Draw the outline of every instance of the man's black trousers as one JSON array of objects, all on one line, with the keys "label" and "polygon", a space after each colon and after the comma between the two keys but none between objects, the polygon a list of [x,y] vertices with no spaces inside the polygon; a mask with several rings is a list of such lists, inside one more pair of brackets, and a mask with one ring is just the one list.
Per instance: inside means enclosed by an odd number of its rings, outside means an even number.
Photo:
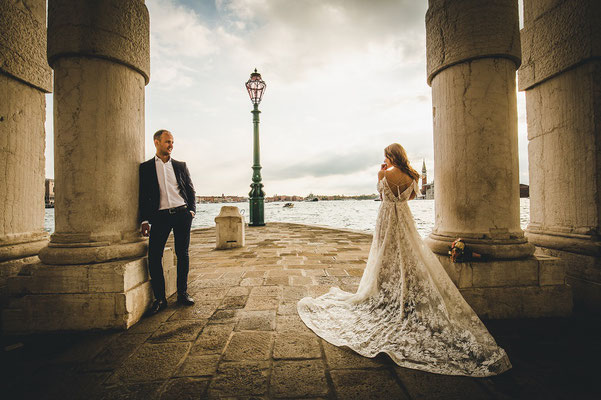
[{"label": "man's black trousers", "polygon": [[177,261],[177,289],[178,293],[182,293],[187,292],[187,280],[189,269],[189,255],[190,231],[193,217],[189,211],[184,206],[178,209],[173,213],[169,213],[167,209],[159,211],[151,226],[149,241],[149,271],[151,280],[151,284],[154,294],[156,300],[165,299],[165,283],[162,260],[165,244],[172,229],[174,234],[175,250]]}]

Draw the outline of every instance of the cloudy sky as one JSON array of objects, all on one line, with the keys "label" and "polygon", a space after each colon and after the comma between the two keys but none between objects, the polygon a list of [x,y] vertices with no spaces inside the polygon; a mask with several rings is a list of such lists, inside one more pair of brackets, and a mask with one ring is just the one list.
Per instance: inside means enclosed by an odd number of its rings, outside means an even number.
[{"label": "cloudy sky", "polygon": [[[426,161],[431,181],[433,174],[431,90],[426,83],[425,39],[425,14],[428,1],[404,0],[146,0],[151,22],[151,78],[146,90],[146,159],[155,154],[151,134],[162,127],[175,134],[174,158],[187,161],[198,195],[248,195],[252,172],[252,106],[244,85],[255,66],[268,85],[262,102],[260,131],[262,173],[266,194],[353,194],[374,193],[377,170],[383,159],[383,148],[396,141],[405,147],[414,166],[421,171],[422,160]],[[520,181],[528,184],[526,126],[523,93],[518,95],[519,113]],[[52,117],[47,115],[47,176],[53,177],[52,136]],[[49,94],[49,114],[52,102]]]}]

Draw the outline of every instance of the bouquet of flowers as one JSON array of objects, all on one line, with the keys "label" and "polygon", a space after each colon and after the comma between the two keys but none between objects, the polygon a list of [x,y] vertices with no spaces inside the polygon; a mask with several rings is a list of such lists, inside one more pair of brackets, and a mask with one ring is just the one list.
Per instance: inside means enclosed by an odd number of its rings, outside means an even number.
[{"label": "bouquet of flowers", "polygon": [[469,249],[461,238],[457,238],[451,245],[451,249],[448,253],[450,256],[451,262],[455,263],[462,262],[466,262],[474,258],[481,258],[482,256],[478,253],[476,253]]}]

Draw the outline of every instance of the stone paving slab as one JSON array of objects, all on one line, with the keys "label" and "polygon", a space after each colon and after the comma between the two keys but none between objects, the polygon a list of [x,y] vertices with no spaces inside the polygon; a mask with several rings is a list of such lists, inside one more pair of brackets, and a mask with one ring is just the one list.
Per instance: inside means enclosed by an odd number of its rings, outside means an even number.
[{"label": "stone paving slab", "polygon": [[503,375],[485,379],[436,375],[398,367],[383,353],[370,360],[348,349],[334,346],[318,337],[301,322],[295,304],[304,296],[319,296],[335,285],[346,291],[356,291],[372,241],[370,234],[293,224],[270,223],[263,228],[246,228],[246,248],[215,251],[215,229],[194,230],[191,237],[189,291],[196,301],[193,307],[179,306],[172,297],[167,309],[154,316],[145,318],[126,332],[94,332],[74,334],[3,337],[2,370],[0,376],[2,399],[49,399],[268,399],[291,398],[314,399],[578,399],[601,398],[598,375],[601,352],[601,319],[581,316],[559,319],[485,321],[492,334],[508,353],[514,368]]}]

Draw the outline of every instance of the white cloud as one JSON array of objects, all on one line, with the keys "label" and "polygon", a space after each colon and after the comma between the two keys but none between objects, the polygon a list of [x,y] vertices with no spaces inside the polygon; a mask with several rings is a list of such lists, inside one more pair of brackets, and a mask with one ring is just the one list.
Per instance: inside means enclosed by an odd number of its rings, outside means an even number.
[{"label": "white cloud", "polygon": [[[153,155],[152,133],[161,128],[173,130],[176,140],[173,158],[187,160],[198,194],[248,194],[252,170],[252,107],[243,85],[256,66],[268,84],[261,107],[261,160],[266,193],[306,194],[310,193],[339,194],[373,193],[375,188],[374,180],[384,147],[397,141],[406,148],[414,167],[421,171],[422,158],[426,160],[429,176],[433,177],[433,162],[431,94],[425,75],[425,14],[428,2],[411,0],[309,0],[301,1],[267,0],[217,0],[210,14],[194,0],[147,0],[151,21],[151,79],[146,91],[146,156]],[[527,147],[524,112],[520,111],[520,159],[521,181],[527,178]],[[52,161],[52,146],[46,151],[49,166]],[[517,101],[523,111],[523,98]]]}]

